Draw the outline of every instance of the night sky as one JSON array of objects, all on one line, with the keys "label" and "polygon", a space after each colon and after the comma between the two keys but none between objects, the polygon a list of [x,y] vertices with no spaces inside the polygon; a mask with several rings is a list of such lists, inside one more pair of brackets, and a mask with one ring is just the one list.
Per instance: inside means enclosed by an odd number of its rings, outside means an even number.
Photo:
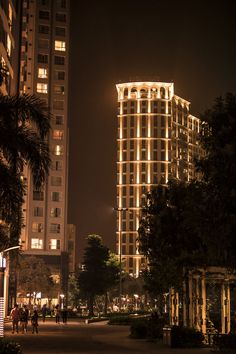
[{"label": "night sky", "polygon": [[109,0],[79,1],[71,0],[71,28],[69,93],[70,97],[69,107],[70,149],[69,184],[69,207],[68,222],[76,224],[79,241],[79,255],[82,256],[86,235],[93,233],[101,235],[106,245],[113,249],[115,244],[115,217],[112,207],[116,206],[116,94],[115,83],[139,80],[174,82],[176,94],[192,102],[191,114],[198,115],[211,105],[215,97],[231,92],[236,93],[236,2],[232,0],[191,0],[187,1],[145,0]]}]

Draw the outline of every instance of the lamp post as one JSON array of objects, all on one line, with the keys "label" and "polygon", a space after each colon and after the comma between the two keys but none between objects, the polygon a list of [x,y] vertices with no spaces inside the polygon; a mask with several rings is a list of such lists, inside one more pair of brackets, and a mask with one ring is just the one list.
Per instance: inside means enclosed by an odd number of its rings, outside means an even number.
[{"label": "lamp post", "polygon": [[118,207],[113,209],[119,213],[119,242],[118,246],[119,260],[119,297],[119,311],[121,311],[121,304],[122,286],[122,212],[124,211],[128,211],[128,208],[124,208]]},{"label": "lamp post", "polygon": [[64,308],[64,299],[65,295],[64,294],[60,294],[60,298],[61,306],[60,307],[62,311]]},{"label": "lamp post", "polygon": [[20,247],[18,244],[18,246],[14,246],[6,249],[0,252],[0,337],[4,337],[4,275],[6,267],[6,258],[4,258],[3,254],[12,250],[21,248]]}]

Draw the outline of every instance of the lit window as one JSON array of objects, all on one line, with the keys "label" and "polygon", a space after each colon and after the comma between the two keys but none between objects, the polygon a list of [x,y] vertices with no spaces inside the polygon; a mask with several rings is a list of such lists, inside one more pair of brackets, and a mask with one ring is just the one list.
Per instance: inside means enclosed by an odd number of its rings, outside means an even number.
[{"label": "lit window", "polygon": [[53,130],[53,139],[58,140],[62,140],[63,138],[63,131],[61,130]]},{"label": "lit window", "polygon": [[60,240],[55,239],[51,239],[50,242],[49,247],[51,250],[55,250],[60,249]]},{"label": "lit window", "polygon": [[31,248],[34,249],[42,249],[43,247],[43,240],[36,238],[32,238],[31,241]]},{"label": "lit window", "polygon": [[32,232],[40,233],[43,232],[43,225],[44,224],[40,223],[33,222],[32,225]]},{"label": "lit window", "polygon": [[47,78],[48,77],[48,73],[46,68],[38,68],[38,78]]},{"label": "lit window", "polygon": [[9,34],[7,36],[7,52],[8,56],[11,56],[11,40]]},{"label": "lit window", "polygon": [[61,41],[55,40],[55,50],[60,51],[66,51],[66,43],[65,41]]},{"label": "lit window", "polygon": [[8,16],[10,31],[12,26],[13,13],[11,5],[9,3],[8,12]]},{"label": "lit window", "polygon": [[54,148],[54,155],[58,156],[62,156],[63,154],[63,146],[61,145],[56,145]]},{"label": "lit window", "polygon": [[43,83],[37,83],[37,92],[40,93],[47,94],[48,90],[48,85]]}]

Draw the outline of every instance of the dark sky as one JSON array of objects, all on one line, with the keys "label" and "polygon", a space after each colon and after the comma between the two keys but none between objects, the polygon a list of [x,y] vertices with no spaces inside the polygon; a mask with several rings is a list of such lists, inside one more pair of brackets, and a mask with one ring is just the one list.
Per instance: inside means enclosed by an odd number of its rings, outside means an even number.
[{"label": "dark sky", "polygon": [[121,81],[125,82],[131,79],[158,80],[166,82],[173,81],[175,85],[175,93],[192,102],[191,113],[197,115],[211,105],[214,98],[227,92],[236,92],[236,2],[232,0],[191,0],[187,1],[145,0],[103,0],[85,1],[71,0],[71,32],[69,93],[70,97],[69,120],[70,134],[69,201],[69,222],[76,224],[79,241],[79,254],[82,255],[86,236],[91,233],[99,234],[110,248],[114,248],[115,238],[115,216],[111,209],[116,203],[116,93],[115,84]]}]

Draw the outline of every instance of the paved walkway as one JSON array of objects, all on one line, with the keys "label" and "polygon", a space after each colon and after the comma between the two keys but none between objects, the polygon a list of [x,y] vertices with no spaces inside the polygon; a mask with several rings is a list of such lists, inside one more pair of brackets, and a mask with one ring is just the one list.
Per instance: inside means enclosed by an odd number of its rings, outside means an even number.
[{"label": "paved walkway", "polygon": [[6,324],[6,329],[5,333],[7,338],[12,339],[20,343],[23,347],[23,354],[62,354],[66,353],[75,354],[210,354],[209,348],[199,349],[172,349],[163,345],[162,343],[151,342],[129,338],[129,326],[109,326],[104,322],[87,324],[75,321],[69,321],[67,325],[61,324],[55,324],[54,321],[48,321],[45,323],[40,323],[39,328],[39,334],[37,335],[30,332],[26,334],[16,334],[12,335],[10,326]]}]

